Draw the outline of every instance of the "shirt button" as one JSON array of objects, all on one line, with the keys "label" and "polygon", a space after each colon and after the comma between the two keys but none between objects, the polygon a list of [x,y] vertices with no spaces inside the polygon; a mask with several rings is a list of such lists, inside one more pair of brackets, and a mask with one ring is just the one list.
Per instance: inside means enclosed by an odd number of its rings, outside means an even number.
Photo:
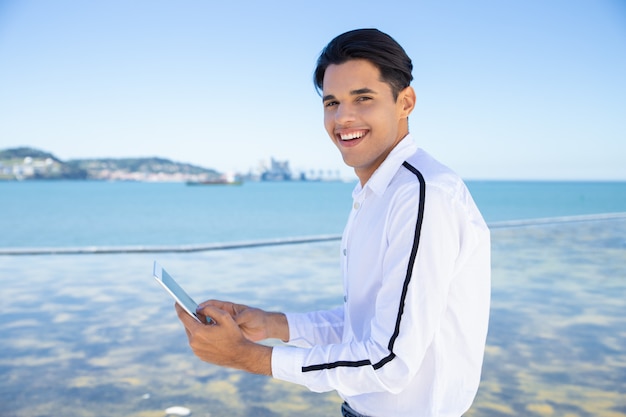
[{"label": "shirt button", "polygon": [[347,250],[345,247],[343,250],[343,255],[346,256],[347,254]]},{"label": "shirt button", "polygon": [[359,202],[355,202],[353,206],[353,207],[355,210],[359,210],[361,205]]}]

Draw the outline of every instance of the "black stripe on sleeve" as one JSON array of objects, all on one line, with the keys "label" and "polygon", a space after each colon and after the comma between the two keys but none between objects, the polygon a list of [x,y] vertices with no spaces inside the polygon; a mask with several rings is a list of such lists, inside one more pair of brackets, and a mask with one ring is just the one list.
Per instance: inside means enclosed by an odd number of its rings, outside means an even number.
[{"label": "black stripe on sleeve", "polygon": [[331,369],[339,367],[358,367],[371,365],[371,360],[362,360],[360,361],[339,361],[335,362],[316,365],[307,366],[302,368],[302,372],[318,371],[322,370]]},{"label": "black stripe on sleeve", "polygon": [[395,358],[395,354],[393,350],[396,340],[399,335],[402,316],[404,311],[406,298],[408,291],[408,287],[412,277],[413,268],[417,254],[419,245],[424,214],[426,185],[423,175],[412,165],[405,161],[402,165],[416,176],[420,184],[420,192],[417,219],[413,243],[410,256],[401,296],[394,332],[391,337],[388,345],[389,355],[372,365],[370,360],[350,361],[339,361],[302,367],[302,372],[307,372],[325,370],[340,367],[351,367],[372,366],[376,370],[381,368]]}]

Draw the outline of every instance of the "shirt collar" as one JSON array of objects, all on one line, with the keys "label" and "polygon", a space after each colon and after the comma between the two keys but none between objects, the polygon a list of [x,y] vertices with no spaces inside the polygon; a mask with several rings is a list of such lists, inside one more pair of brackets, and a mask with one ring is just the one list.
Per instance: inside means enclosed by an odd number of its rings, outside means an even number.
[{"label": "shirt collar", "polygon": [[418,150],[418,146],[414,141],[409,133],[396,145],[385,159],[372,175],[363,188],[358,181],[353,193],[354,198],[363,190],[368,189],[378,195],[382,195],[388,186],[394,176],[404,161]]}]

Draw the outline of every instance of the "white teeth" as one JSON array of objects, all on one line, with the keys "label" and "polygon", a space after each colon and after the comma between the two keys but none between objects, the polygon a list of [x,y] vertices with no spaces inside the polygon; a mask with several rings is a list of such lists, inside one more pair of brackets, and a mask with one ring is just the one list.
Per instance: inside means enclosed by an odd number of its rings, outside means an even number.
[{"label": "white teeth", "polygon": [[343,141],[350,140],[360,138],[364,135],[364,132],[354,132],[352,133],[344,134],[340,134],[340,135],[341,140],[345,140]]}]

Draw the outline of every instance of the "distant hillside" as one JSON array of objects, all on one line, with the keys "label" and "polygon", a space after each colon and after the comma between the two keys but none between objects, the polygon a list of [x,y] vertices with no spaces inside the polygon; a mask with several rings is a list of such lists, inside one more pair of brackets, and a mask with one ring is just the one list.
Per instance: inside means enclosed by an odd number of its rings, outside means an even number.
[{"label": "distant hillside", "polygon": [[83,179],[138,181],[174,181],[209,180],[219,178],[221,174],[215,170],[155,157],[149,158],[113,158],[75,159],[64,162],[50,153],[32,148],[22,147],[0,151],[0,180],[55,179]]},{"label": "distant hillside", "polygon": [[28,147],[18,147],[20,148],[15,148],[3,150],[0,151],[0,161],[4,160],[19,159],[23,159],[29,157],[36,159],[43,159],[50,158],[58,162],[62,162],[52,154],[44,151]]},{"label": "distant hillside", "polygon": [[85,170],[66,164],[52,154],[41,150],[27,147],[0,150],[0,180],[16,180],[39,179],[53,180],[62,179],[83,180],[88,178],[88,174]]},{"label": "distant hillside", "polygon": [[192,176],[212,176],[219,177],[220,173],[214,170],[201,167],[185,163],[181,163],[162,158],[153,157],[151,158],[127,158],[77,159],[67,161],[67,164],[73,167],[87,171],[91,178],[99,178],[107,173],[116,171],[129,173],[156,174],[178,174]]}]

